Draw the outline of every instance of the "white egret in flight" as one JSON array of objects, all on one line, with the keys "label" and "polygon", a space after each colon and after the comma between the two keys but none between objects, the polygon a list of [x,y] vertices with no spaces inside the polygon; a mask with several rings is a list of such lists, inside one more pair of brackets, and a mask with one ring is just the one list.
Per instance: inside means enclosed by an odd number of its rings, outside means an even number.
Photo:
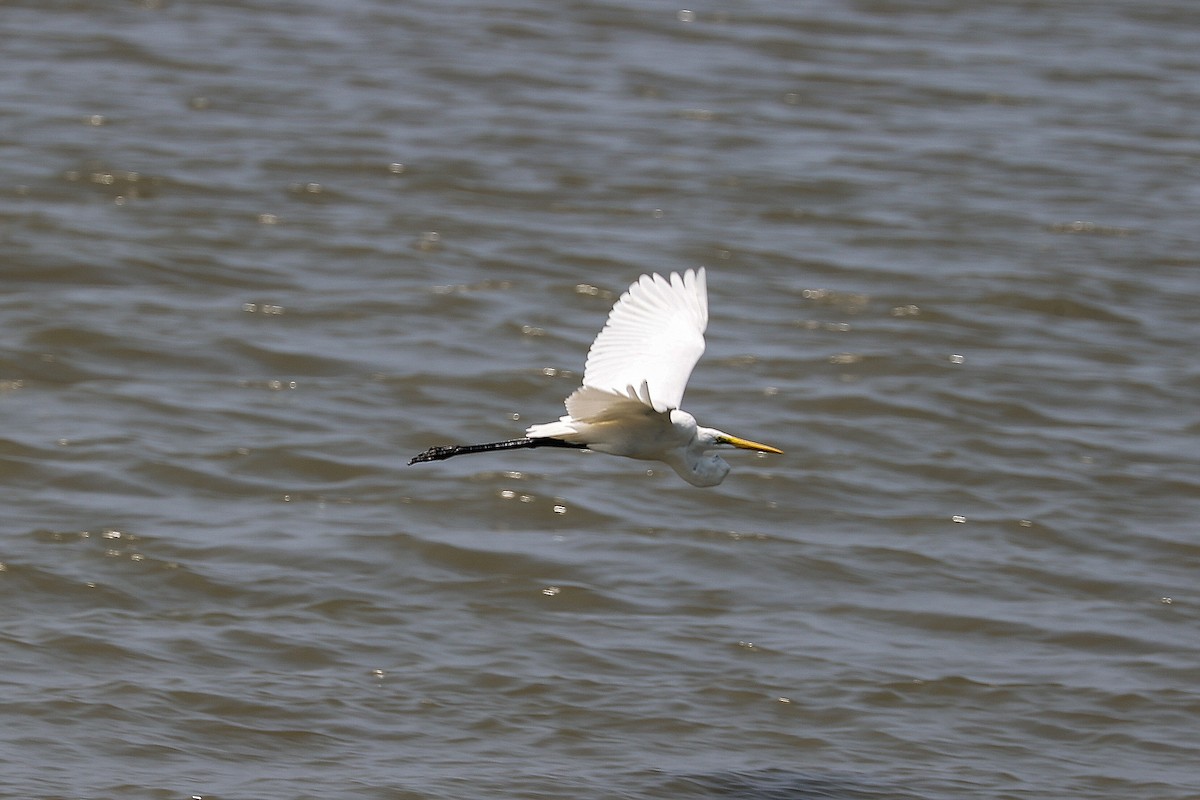
[{"label": "white egret in flight", "polygon": [[565,399],[567,414],[555,422],[529,426],[525,437],[501,442],[433,447],[411,459],[410,464],[444,459],[463,454],[548,446],[575,448],[666,463],[691,485],[706,487],[720,485],[730,470],[728,463],[711,450],[729,447],[779,454],[783,451],[700,425],[680,405],[689,376],[705,348],[704,335],[708,320],[706,274],[703,267],[665,278],[657,274],[641,276],[618,300],[588,353],[581,387]]}]

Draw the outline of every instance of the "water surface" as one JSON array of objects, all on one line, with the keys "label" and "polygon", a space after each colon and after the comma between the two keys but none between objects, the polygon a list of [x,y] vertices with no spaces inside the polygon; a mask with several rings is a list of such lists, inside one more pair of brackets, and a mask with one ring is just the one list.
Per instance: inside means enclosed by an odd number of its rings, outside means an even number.
[{"label": "water surface", "polygon": [[[0,471],[5,485],[0,584],[5,609],[1,760],[5,793],[21,797],[735,798],[1194,798],[1197,792],[1200,383],[1196,354],[1200,181],[1200,17],[1190,4],[751,3],[690,8],[622,2],[311,3],[16,3],[0,14],[8,66],[0,80],[0,325]],[[664,467],[568,451],[513,452],[407,467],[407,458],[433,444],[498,440],[558,416],[612,302],[641,272],[709,267],[711,329],[685,404],[704,423],[783,448],[785,457],[729,456],[735,470],[719,489],[695,490]]]}]

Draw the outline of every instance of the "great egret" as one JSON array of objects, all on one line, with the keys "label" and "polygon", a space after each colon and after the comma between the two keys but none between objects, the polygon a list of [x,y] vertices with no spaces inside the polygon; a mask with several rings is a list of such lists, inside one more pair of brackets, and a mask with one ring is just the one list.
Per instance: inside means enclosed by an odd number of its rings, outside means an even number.
[{"label": "great egret", "polygon": [[680,405],[689,376],[705,348],[704,337],[708,316],[705,268],[663,277],[657,274],[641,276],[618,300],[588,353],[582,385],[565,400],[567,414],[555,422],[532,425],[523,438],[483,444],[435,446],[414,457],[409,464],[445,459],[462,454],[547,446],[575,448],[666,463],[691,485],[706,487],[720,485],[730,470],[728,463],[711,450],[724,446],[777,454],[783,451],[700,425]]}]

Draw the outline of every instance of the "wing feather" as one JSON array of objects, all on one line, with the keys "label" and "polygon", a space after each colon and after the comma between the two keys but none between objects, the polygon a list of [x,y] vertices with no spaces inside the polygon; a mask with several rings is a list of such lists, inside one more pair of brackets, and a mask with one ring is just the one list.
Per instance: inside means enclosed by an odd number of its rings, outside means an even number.
[{"label": "wing feather", "polygon": [[653,413],[651,407],[635,394],[617,394],[610,391],[583,385],[566,399],[566,406],[569,417],[573,420],[590,424],[596,424],[627,419],[637,416]]},{"label": "wing feather", "polygon": [[[705,349],[704,337],[708,316],[705,269],[701,268],[665,278],[657,274],[644,275],[625,292],[614,306],[604,327],[597,336],[589,352],[585,366],[583,388],[599,390],[616,406],[635,401],[660,413],[679,407],[691,372]],[[573,405],[581,412],[597,413],[603,411],[600,402],[603,394],[575,392],[568,402],[568,414],[577,419],[587,419],[576,414]]]}]

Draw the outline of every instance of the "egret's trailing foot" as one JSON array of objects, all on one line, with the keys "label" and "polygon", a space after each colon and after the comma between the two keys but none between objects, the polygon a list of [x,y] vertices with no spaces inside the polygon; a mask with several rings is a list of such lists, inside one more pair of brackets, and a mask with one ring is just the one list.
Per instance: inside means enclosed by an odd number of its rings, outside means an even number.
[{"label": "egret's trailing foot", "polygon": [[568,442],[556,439],[533,439],[524,437],[517,439],[488,443],[469,445],[448,445],[432,447],[414,457],[410,460],[409,465],[430,461],[444,460],[457,455],[501,450],[522,449],[529,449],[548,446],[581,449],[587,448],[587,444]]}]

